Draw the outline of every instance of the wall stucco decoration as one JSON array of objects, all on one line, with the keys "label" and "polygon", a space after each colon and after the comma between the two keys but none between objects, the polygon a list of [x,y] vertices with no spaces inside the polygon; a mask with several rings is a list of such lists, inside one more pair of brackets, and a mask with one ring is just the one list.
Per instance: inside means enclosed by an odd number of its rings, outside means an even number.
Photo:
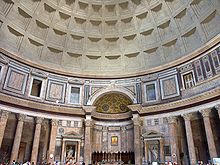
[{"label": "wall stucco decoration", "polygon": [[103,96],[95,103],[96,109],[97,112],[104,113],[113,113],[111,114],[118,113],[122,113],[127,112],[130,110],[126,106],[132,104],[132,101],[126,97],[120,94],[116,93],[111,93]]}]

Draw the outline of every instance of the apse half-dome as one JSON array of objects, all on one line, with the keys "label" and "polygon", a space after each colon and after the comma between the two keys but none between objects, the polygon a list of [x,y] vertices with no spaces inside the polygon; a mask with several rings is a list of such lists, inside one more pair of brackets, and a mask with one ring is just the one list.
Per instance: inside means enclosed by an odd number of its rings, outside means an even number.
[{"label": "apse half-dome", "polygon": [[129,111],[130,109],[126,106],[132,104],[132,101],[127,97],[119,93],[109,93],[104,95],[95,102],[96,110],[96,112],[102,113],[115,114],[124,113]]}]

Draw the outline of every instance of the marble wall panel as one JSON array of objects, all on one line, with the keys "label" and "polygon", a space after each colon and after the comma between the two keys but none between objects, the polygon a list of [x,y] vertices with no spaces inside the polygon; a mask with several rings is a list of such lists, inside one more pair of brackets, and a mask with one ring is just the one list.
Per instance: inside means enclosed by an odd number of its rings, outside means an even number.
[{"label": "marble wall panel", "polygon": [[177,81],[177,75],[174,75],[160,79],[161,90],[162,98],[162,99],[166,99],[178,96],[180,95],[178,82]]},{"label": "marble wall panel", "polygon": [[26,87],[27,83],[26,85],[28,78],[28,74],[27,70],[24,70],[18,66],[14,67],[15,66],[9,66],[7,73],[7,74],[4,86],[3,88],[6,90],[10,91],[11,92],[23,95],[25,94]]},{"label": "marble wall panel", "polygon": [[54,101],[57,102],[58,100],[58,103],[64,103],[64,99],[66,87],[66,83],[64,82],[59,81],[57,80],[53,80],[49,79],[48,81],[48,85],[47,90],[46,100],[50,101]]}]

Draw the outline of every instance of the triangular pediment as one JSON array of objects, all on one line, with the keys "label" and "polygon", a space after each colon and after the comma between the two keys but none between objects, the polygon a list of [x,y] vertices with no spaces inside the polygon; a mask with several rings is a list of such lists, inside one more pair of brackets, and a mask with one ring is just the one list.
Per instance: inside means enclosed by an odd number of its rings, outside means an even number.
[{"label": "triangular pediment", "polygon": [[142,135],[144,139],[149,138],[160,138],[165,136],[163,134],[153,130],[148,130],[150,131],[147,131],[143,134]]}]

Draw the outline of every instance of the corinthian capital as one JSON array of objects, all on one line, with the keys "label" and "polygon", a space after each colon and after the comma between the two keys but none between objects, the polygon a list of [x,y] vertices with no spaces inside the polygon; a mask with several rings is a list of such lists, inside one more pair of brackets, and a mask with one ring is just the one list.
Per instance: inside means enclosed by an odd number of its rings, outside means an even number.
[{"label": "corinthian capital", "polygon": [[167,120],[169,124],[176,123],[177,121],[177,116],[171,116],[167,118]]},{"label": "corinthian capital", "polygon": [[51,125],[54,126],[58,126],[58,120],[54,119],[51,120]]},{"label": "corinthian capital", "polygon": [[206,109],[198,111],[202,114],[203,118],[205,117],[209,117],[211,112],[211,109]]},{"label": "corinthian capital", "polygon": [[10,113],[10,112],[3,110],[1,110],[1,119],[6,119],[7,120]]},{"label": "corinthian capital", "polygon": [[93,125],[93,121],[90,119],[86,119],[85,122],[85,126],[88,127],[92,127]]},{"label": "corinthian capital", "polygon": [[23,122],[25,120],[26,116],[25,114],[18,114],[17,118],[18,116],[18,121],[22,121]]},{"label": "corinthian capital", "polygon": [[215,106],[215,108],[220,114],[220,104],[219,104]]},{"label": "corinthian capital", "polygon": [[35,119],[37,125],[38,124],[42,124],[42,122],[44,118],[40,117],[38,117]]},{"label": "corinthian capital", "polygon": [[188,114],[183,114],[182,117],[183,117],[185,121],[190,121],[192,119],[193,115],[192,113],[186,113]]}]

